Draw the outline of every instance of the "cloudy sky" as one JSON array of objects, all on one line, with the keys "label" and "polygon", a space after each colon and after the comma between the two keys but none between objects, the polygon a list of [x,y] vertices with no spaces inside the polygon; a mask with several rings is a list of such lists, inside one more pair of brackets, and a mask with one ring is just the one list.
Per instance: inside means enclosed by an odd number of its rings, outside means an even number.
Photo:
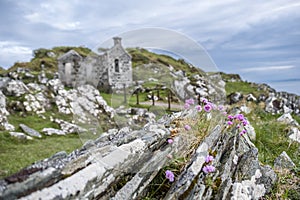
[{"label": "cloudy sky", "polygon": [[[55,46],[69,45],[74,46],[84,45],[92,49],[115,35],[125,34],[129,31],[147,28],[159,28],[174,31],[189,38],[205,49],[220,71],[232,73],[239,73],[245,80],[270,84],[273,88],[300,94],[300,43],[300,0],[274,0],[270,1],[248,0],[222,0],[218,1],[176,0],[169,1],[153,0],[149,1],[129,0],[90,1],[76,0],[63,1],[59,0],[0,0],[0,66],[7,68],[17,61],[30,61],[33,50],[39,48],[51,48]],[[175,38],[170,37],[167,42],[178,47],[183,44]]]}]

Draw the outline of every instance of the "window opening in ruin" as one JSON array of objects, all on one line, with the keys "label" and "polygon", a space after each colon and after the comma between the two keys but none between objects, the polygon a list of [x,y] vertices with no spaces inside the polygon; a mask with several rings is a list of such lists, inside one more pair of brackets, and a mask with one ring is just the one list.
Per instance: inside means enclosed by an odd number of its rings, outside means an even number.
[{"label": "window opening in ruin", "polygon": [[120,72],[119,67],[119,60],[117,59],[115,59],[114,63],[115,61],[115,72]]}]

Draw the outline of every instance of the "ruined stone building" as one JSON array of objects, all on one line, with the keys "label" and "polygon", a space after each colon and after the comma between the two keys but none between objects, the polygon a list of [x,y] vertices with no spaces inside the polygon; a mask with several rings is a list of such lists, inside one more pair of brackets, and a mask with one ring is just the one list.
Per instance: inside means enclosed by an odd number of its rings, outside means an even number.
[{"label": "ruined stone building", "polygon": [[120,37],[113,38],[114,42],[114,46],[104,52],[100,55],[93,53],[88,56],[84,58],[75,51],[71,50],[58,58],[58,67],[59,77],[63,84],[70,87],[76,87],[83,84],[90,84],[100,89],[108,91],[112,89],[119,88],[127,87],[131,85],[132,81],[132,68],[131,57],[122,46]]}]

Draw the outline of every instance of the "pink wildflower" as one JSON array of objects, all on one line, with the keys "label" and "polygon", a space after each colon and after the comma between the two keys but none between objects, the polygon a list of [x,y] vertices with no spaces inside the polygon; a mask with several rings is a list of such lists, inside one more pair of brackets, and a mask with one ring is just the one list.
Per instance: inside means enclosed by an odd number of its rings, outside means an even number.
[{"label": "pink wildflower", "polygon": [[207,104],[204,106],[204,110],[207,112],[210,112],[212,108],[211,104]]},{"label": "pink wildflower", "polygon": [[189,109],[190,108],[190,104],[186,103],[185,102],[184,107],[185,109]]},{"label": "pink wildflower", "polygon": [[208,173],[214,172],[215,171],[215,167],[211,165],[207,165],[203,167],[202,171],[207,174]]},{"label": "pink wildflower", "polygon": [[202,107],[199,105],[197,105],[196,108],[197,111],[200,112],[202,111]]},{"label": "pink wildflower", "polygon": [[172,171],[168,170],[167,169],[165,173],[167,180],[168,178],[170,182],[173,182],[174,180],[174,175]]},{"label": "pink wildflower", "polygon": [[231,115],[229,115],[227,116],[228,120],[233,120],[235,118]]},{"label": "pink wildflower", "polygon": [[205,104],[209,102],[208,101],[206,98],[201,98],[201,102]]},{"label": "pink wildflower", "polygon": [[227,123],[228,125],[232,125],[234,123],[232,121],[228,121]]},{"label": "pink wildflower", "polygon": [[243,130],[239,133],[241,137],[243,135],[247,132],[247,131],[245,129]]},{"label": "pink wildflower", "polygon": [[173,143],[173,139],[170,138],[166,141],[170,144],[172,144]]},{"label": "pink wildflower", "polygon": [[237,114],[236,117],[239,121],[243,121],[244,119],[244,115],[242,114]]},{"label": "pink wildflower", "polygon": [[245,126],[249,124],[249,122],[245,119],[242,121],[244,127]]},{"label": "pink wildflower", "polygon": [[210,155],[207,155],[206,159],[205,160],[206,163],[212,162],[214,159],[214,157]]},{"label": "pink wildflower", "polygon": [[185,99],[185,103],[191,105],[192,105],[196,102],[193,101],[195,100],[191,98],[186,100]]},{"label": "pink wildflower", "polygon": [[223,105],[219,105],[218,108],[219,111],[223,111],[224,107]]},{"label": "pink wildflower", "polygon": [[184,127],[186,131],[188,131],[192,128],[188,125],[185,125]]}]

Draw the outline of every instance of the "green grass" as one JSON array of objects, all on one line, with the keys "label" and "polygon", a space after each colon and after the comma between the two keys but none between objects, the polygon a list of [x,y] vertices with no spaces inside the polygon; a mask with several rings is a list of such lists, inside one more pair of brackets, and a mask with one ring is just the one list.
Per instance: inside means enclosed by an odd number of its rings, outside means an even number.
[{"label": "green grass", "polygon": [[6,70],[0,66],[0,75],[4,74],[5,72],[6,74]]},{"label": "green grass", "polygon": [[257,97],[263,92],[258,91],[256,84],[240,81],[236,82],[226,82],[225,89],[226,90],[226,94],[228,95],[234,92],[239,92],[245,95],[248,94],[252,93],[252,94]]},{"label": "green grass", "polygon": [[73,134],[65,136],[57,136],[53,135],[51,136],[47,136],[43,135],[42,139],[35,139],[31,141],[26,141],[20,140],[16,138],[11,137],[8,132],[0,132],[0,179],[10,175],[35,162],[49,157],[54,154],[60,151],[65,151],[68,153],[82,146],[82,143],[77,134]]},{"label": "green grass", "polygon": [[19,124],[24,124],[30,127],[36,129],[34,130],[40,131],[44,128],[46,127],[49,128],[58,128],[59,130],[59,126],[57,123],[53,122],[52,123],[49,119],[50,116],[53,116],[53,118],[56,118],[64,120],[69,121],[71,120],[73,116],[71,115],[67,115],[60,113],[59,113],[55,110],[51,110],[53,111],[48,111],[42,114],[46,117],[46,119],[42,119],[44,118],[38,116],[35,114],[27,114],[23,116],[18,113],[10,113],[12,114],[8,116],[8,121],[13,125],[16,127],[16,131],[21,131],[20,127],[19,129]]},{"label": "green grass", "polygon": [[42,119],[42,118],[35,115],[33,115],[21,116],[17,114],[13,114],[8,117],[9,122],[15,126],[17,132],[22,130],[19,128],[19,124],[24,124],[30,127],[36,129],[34,130],[40,131],[44,128],[46,127],[59,128],[58,124],[55,123],[50,121],[49,119]]},{"label": "green grass", "polygon": [[256,135],[256,139],[254,143],[259,151],[259,160],[264,163],[273,166],[274,161],[284,150],[287,153],[296,165],[298,167],[300,167],[300,156],[299,143],[291,141],[288,137],[288,125],[281,123],[276,120],[280,115],[273,115],[264,111],[260,108],[254,108],[256,109],[247,116],[251,124],[255,129]]},{"label": "green grass", "polygon": [[194,67],[190,67],[190,65],[182,59],[177,60],[167,55],[162,55],[150,52],[145,49],[128,48],[127,50],[132,57],[132,61],[134,69],[137,66],[150,63],[159,64],[166,66],[170,66],[169,65],[173,66],[175,70],[182,70],[186,72],[188,76],[192,75],[193,74],[204,74],[204,73],[201,69]]},{"label": "green grass", "polygon": [[298,115],[292,114],[293,119],[295,119],[300,125],[300,115]]},{"label": "green grass", "polygon": [[[131,94],[127,93],[126,95],[126,99],[127,101],[125,104],[124,99],[124,95],[122,94],[115,94],[117,93],[111,94],[101,92],[101,95],[108,105],[114,108],[116,108],[122,105],[123,105],[126,107],[136,107],[143,108],[143,106],[141,105],[137,105],[136,94]],[[148,96],[147,98],[148,93],[139,93],[139,101],[140,103],[144,102],[149,101]],[[159,93],[161,98],[164,99],[164,102],[168,102],[165,99],[166,96],[167,98],[167,91],[165,90],[160,90],[160,92]],[[154,94],[157,95],[157,91],[155,89]]]},{"label": "green grass", "polygon": [[[61,151],[65,151],[68,153],[82,146],[82,142],[80,139],[78,134],[70,134],[66,136],[55,136],[57,135],[47,136],[42,134],[43,138],[35,138],[31,141],[27,141],[18,139],[10,136],[7,131],[2,131],[0,134],[0,178],[8,176],[37,161],[49,157],[57,152]],[[71,119],[71,116],[66,115],[58,113],[55,111],[47,111],[44,115],[48,118],[44,119],[34,114],[29,114],[26,116],[21,116],[16,113],[12,113],[8,118],[10,123],[14,125],[17,131],[21,131],[19,124],[24,124],[40,132],[45,127],[59,128],[59,125],[49,120],[49,115],[55,115],[56,118],[67,120]]]},{"label": "green grass", "polygon": [[[114,108],[117,108],[122,105],[129,108],[129,105],[135,105],[136,103],[136,95],[126,94],[126,98],[127,102],[124,101],[124,95],[122,94],[113,94],[103,93],[102,91],[101,95],[105,101],[106,101],[108,105]],[[142,95],[140,95],[140,101],[143,101]]]}]

